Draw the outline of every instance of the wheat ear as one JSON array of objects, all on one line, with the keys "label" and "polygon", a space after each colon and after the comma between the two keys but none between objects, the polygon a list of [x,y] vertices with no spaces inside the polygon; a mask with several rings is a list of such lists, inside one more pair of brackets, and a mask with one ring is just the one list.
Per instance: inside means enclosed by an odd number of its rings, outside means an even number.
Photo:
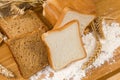
[{"label": "wheat ear", "polygon": [[92,29],[94,33],[94,35],[96,39],[96,49],[94,51],[93,55],[89,57],[89,60],[82,65],[82,69],[86,69],[88,66],[92,65],[92,64],[98,57],[101,52],[101,48],[102,46],[99,40],[96,29],[95,27],[96,27],[94,20],[91,24]]},{"label": "wheat ear", "polygon": [[101,39],[105,39],[105,36],[103,31],[102,22],[103,18],[101,17],[97,17],[94,21],[95,26],[95,30],[96,30]]}]

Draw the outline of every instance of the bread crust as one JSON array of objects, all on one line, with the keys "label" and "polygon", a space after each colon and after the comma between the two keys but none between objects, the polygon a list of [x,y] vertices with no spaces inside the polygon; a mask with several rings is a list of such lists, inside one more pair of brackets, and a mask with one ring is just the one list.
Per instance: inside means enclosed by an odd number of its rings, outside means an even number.
[{"label": "bread crust", "polygon": [[[47,36],[43,34],[42,37],[43,42],[44,42],[48,48],[47,47],[48,51],[48,59],[51,67],[56,71],[60,70],[66,67],[72,63],[79,60],[86,58],[87,54],[83,45],[82,39],[81,36],[80,29],[77,30],[79,30],[80,42],[82,44],[84,52],[84,57],[80,59],[74,60],[70,62],[64,67],[60,69],[58,69],[56,70],[52,62],[51,53],[50,49],[46,42],[45,41],[45,37]],[[55,32],[61,31],[69,27],[69,25],[74,24],[72,23],[77,23],[78,24],[78,28],[80,28],[79,23],[77,20],[72,20],[74,21],[71,21],[66,24],[62,27],[57,29],[53,29],[53,30],[47,32],[46,34],[50,34],[50,33]]]},{"label": "bread crust", "polygon": [[[59,17],[60,13],[55,6],[48,2],[46,3],[44,3],[43,8],[44,6],[43,15],[44,16],[45,16],[49,22],[51,22],[52,25],[56,25],[55,24]],[[53,16],[54,16],[54,17],[53,18]]]}]

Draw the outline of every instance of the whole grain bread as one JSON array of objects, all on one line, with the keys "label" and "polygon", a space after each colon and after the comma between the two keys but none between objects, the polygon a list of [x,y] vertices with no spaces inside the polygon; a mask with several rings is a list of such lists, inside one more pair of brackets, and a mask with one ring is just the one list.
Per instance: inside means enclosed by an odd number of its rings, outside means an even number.
[{"label": "whole grain bread", "polygon": [[12,53],[15,60],[18,65],[19,71],[20,69],[21,74],[24,78],[28,78],[29,77],[38,71],[42,69],[48,64],[47,53],[46,47],[42,41],[41,36],[42,32],[38,30],[39,31],[35,31],[31,33],[27,33],[27,34],[16,37],[12,39],[9,39],[7,42],[8,45]]},{"label": "whole grain bread", "polygon": [[31,10],[29,10],[24,13],[26,14],[16,16],[16,17],[11,16],[3,18],[0,18],[0,24],[1,28],[6,34],[9,38],[13,38],[20,35],[30,32],[31,32],[36,29],[38,29],[38,28],[43,30],[44,32],[48,29],[47,28],[45,25],[37,15],[36,13]]}]

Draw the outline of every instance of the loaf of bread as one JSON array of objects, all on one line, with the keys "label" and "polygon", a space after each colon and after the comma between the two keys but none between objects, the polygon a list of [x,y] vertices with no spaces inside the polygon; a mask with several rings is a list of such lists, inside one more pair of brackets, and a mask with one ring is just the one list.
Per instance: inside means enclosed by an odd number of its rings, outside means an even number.
[{"label": "loaf of bread", "polygon": [[55,6],[50,3],[46,3],[48,4],[44,4],[43,7],[44,7],[43,14],[48,21],[53,25],[55,25],[55,24],[58,19],[60,15],[60,13],[57,9],[56,6]]},{"label": "loaf of bread", "polygon": [[66,7],[68,7],[72,8],[72,9],[84,14],[95,14],[95,6],[93,0],[47,0],[46,3],[43,4],[43,15],[50,21],[48,22],[52,22],[50,23],[54,26],[57,21],[58,20],[60,15],[62,14],[62,10]]},{"label": "loaf of bread", "polygon": [[43,28],[45,32],[47,29],[47,28],[43,22],[39,19],[35,12],[34,12],[30,10],[25,13],[26,14],[20,15],[16,17],[11,16],[3,18],[0,18],[0,26],[4,33],[5,31],[6,35],[10,38],[13,38],[20,35],[30,32],[31,32],[36,29],[38,29],[38,28],[43,30]]},{"label": "loaf of bread", "polygon": [[38,71],[42,69],[47,65],[48,65],[48,63],[47,52],[46,47],[43,42],[41,38],[41,36],[42,32],[38,30],[39,31],[33,31],[35,32],[25,34],[8,40],[7,43],[12,53],[15,60],[18,65],[18,67],[22,76],[25,78],[28,78],[29,77]]},{"label": "loaf of bread", "polygon": [[72,21],[68,23],[62,27],[58,29],[56,29],[49,31],[48,32],[43,34],[42,36],[42,40],[44,41],[48,48],[49,53],[48,54],[50,55],[48,56],[51,67],[55,70],[59,70],[65,67],[72,62],[78,60],[82,59],[86,57],[86,52],[83,46],[82,40],[81,38],[80,29],[79,29],[80,27],[78,21],[74,20],[75,21]]},{"label": "loaf of bread", "polygon": [[67,23],[73,20],[78,20],[80,25],[80,29],[81,33],[83,33],[86,27],[95,19],[95,15],[90,14],[92,15],[88,14],[90,15],[80,13],[67,7],[65,7],[62,12],[62,13],[57,22],[55,26],[54,25],[54,29],[59,28],[63,26]]}]

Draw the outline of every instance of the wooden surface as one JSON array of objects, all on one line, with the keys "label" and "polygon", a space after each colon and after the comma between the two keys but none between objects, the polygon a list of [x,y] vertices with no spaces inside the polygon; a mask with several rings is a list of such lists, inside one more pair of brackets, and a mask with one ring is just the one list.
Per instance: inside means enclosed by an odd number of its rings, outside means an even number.
[{"label": "wooden surface", "polygon": [[111,77],[106,80],[120,80],[120,73],[116,73],[118,74],[111,76],[113,77]]},{"label": "wooden surface", "polygon": [[[22,78],[20,74],[16,64],[11,54],[11,53],[8,48],[6,44],[2,44],[2,46],[0,46],[0,64],[4,65],[6,67],[15,73],[13,74],[16,74],[16,78],[13,79],[8,79],[10,80],[26,80]],[[0,76],[0,80],[8,80],[7,78],[1,75]]]},{"label": "wooden surface", "polygon": [[[115,55],[114,58],[116,61],[115,63],[110,64],[106,62],[102,67],[98,67],[97,69],[92,70],[92,72],[90,73],[88,73],[88,77],[84,78],[84,80],[93,80],[91,79],[97,80],[95,79],[102,80],[106,80],[108,77],[108,80],[119,80],[120,78],[120,76],[116,75],[118,76],[114,76],[115,75],[120,72],[120,53],[119,49],[120,51],[120,47],[114,54]],[[106,17],[115,18],[117,22],[120,22],[120,0],[115,0],[117,1],[113,0],[94,0],[96,5],[96,11],[98,16],[102,16]],[[112,77],[113,75],[114,77]]]},{"label": "wooden surface", "polygon": [[[116,74],[117,73],[120,71],[119,69],[120,67],[120,46],[119,48],[115,50],[114,54],[114,58],[112,58],[116,61],[114,63],[112,59],[110,63],[106,62],[105,64],[100,67],[93,69],[89,71],[88,70],[87,77],[86,77],[82,80],[93,80],[91,79],[98,80],[96,79],[103,80],[107,80],[105,79],[109,78],[115,74],[115,72],[113,71],[117,70]],[[120,76],[118,76],[119,77],[120,79]],[[115,80],[117,79],[112,79]]]},{"label": "wooden surface", "polygon": [[[94,80],[92,79],[107,80],[105,79],[110,80],[120,80],[120,68],[119,70],[120,66],[120,53],[119,51],[115,53],[115,58],[116,62],[111,64],[105,63],[103,66],[93,70],[91,73],[88,73],[89,76],[90,74],[92,75],[83,79],[86,80]],[[120,21],[120,0],[94,0],[96,5],[97,14],[100,15],[105,16],[112,17],[116,18],[119,23]],[[1,64],[8,68],[16,74],[16,78],[14,79],[8,79],[10,80],[26,80],[22,78],[20,74],[16,64],[7,46],[8,45],[2,44],[2,46],[0,46],[0,64]],[[0,80],[9,80],[3,76],[1,75],[0,75]]]}]

